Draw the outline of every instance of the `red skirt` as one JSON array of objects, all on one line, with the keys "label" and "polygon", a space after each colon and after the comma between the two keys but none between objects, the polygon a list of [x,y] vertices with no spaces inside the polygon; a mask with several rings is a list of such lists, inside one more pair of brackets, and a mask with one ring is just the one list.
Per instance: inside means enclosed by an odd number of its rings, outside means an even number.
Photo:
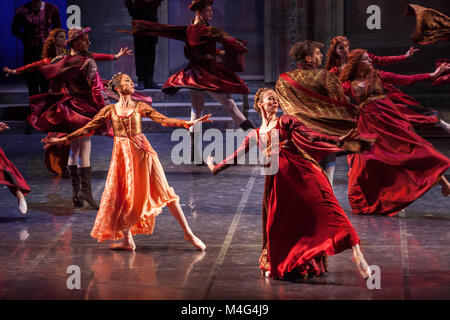
[{"label": "red skirt", "polygon": [[228,69],[224,66],[214,61],[210,61],[202,64],[189,63],[187,67],[170,77],[163,86],[162,91],[170,95],[174,94],[179,90],[183,88],[202,90],[220,93],[239,94],[248,94],[249,90],[243,80],[232,71]]},{"label": "red skirt", "polygon": [[269,177],[271,187],[267,192],[267,223],[266,227],[267,243],[267,258],[270,268],[271,276],[279,279],[287,277],[289,273],[303,273],[316,258],[339,253],[361,242],[351,223],[335,197],[328,179],[322,169],[316,164],[282,148],[279,155],[279,170],[275,175]]},{"label": "red skirt", "polygon": [[373,101],[361,109],[358,120],[358,129],[362,134],[369,133],[377,135],[377,141],[371,151],[360,154],[354,154],[347,157],[350,166],[348,191],[350,203],[354,214],[394,215],[420,197],[434,185],[445,171],[450,167],[450,161],[447,157],[436,151],[432,145],[415,133],[414,129],[405,116],[400,113],[389,98],[385,98]]},{"label": "red skirt", "polygon": [[442,116],[439,113],[439,112],[429,107],[427,107],[419,103],[418,101],[407,95],[400,90],[394,86],[390,84],[384,84],[384,89],[387,91],[387,95],[394,104],[398,111],[400,111],[405,117],[413,126],[417,128],[424,127],[435,126]]},{"label": "red skirt", "polygon": [[14,165],[9,161],[4,152],[0,147],[0,184],[6,185],[15,197],[18,189],[25,195],[30,192],[30,188],[23,177]]}]

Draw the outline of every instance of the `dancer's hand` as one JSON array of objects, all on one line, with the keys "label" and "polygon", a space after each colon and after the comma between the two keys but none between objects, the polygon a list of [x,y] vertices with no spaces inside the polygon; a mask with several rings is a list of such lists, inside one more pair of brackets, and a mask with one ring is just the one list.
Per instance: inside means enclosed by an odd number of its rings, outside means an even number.
[{"label": "dancer's hand", "polygon": [[210,170],[210,171],[214,173],[214,157],[210,156],[208,156],[206,162],[207,165]]},{"label": "dancer's hand", "polygon": [[436,68],[434,72],[429,74],[431,78],[435,79],[439,77],[441,75],[449,71],[450,71],[450,63],[443,63],[438,67]]},{"label": "dancer's hand", "polygon": [[373,138],[361,137],[358,129],[351,129],[348,133],[343,136],[339,137],[338,145],[347,150],[353,152],[361,152],[370,149],[377,140]]},{"label": "dancer's hand", "polygon": [[16,70],[15,69],[11,69],[5,66],[3,69],[3,70],[6,74],[5,76],[7,77],[11,75],[11,74],[14,75],[16,74]]},{"label": "dancer's hand", "polygon": [[2,122],[0,122],[0,131],[1,131],[5,130],[10,129],[8,125],[6,123]]},{"label": "dancer's hand", "polygon": [[206,115],[201,117],[195,120],[191,121],[187,121],[188,126],[191,126],[199,122],[213,122],[213,120],[208,119],[210,118],[212,114],[208,114]]},{"label": "dancer's hand", "polygon": [[43,148],[46,150],[47,149],[51,146],[54,145],[66,144],[67,140],[67,138],[66,137],[56,138],[57,137],[51,138],[47,138],[47,137],[41,140],[41,142],[45,144]]},{"label": "dancer's hand", "polygon": [[124,47],[126,48],[121,48],[119,52],[115,55],[114,54],[114,59],[116,60],[120,58],[124,55],[126,54],[132,56],[133,54],[132,55],[133,50],[129,50],[128,47]]},{"label": "dancer's hand", "polygon": [[416,52],[420,50],[421,49],[416,48],[415,49],[412,45],[405,54],[406,57],[408,58],[412,57],[412,55]]}]

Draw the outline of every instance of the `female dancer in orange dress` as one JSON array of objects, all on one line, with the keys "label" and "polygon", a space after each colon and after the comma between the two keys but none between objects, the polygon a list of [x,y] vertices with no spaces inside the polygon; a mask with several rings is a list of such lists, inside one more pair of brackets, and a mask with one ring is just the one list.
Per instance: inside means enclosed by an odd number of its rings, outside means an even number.
[{"label": "female dancer in orange dress", "polygon": [[[384,89],[389,98],[395,103],[398,110],[403,113],[408,120],[413,126],[417,127],[433,125],[437,124],[448,133],[450,133],[450,125],[442,119],[442,115],[437,111],[429,107],[423,105],[419,102],[401,91],[391,83],[387,82],[383,82]],[[326,66],[327,70],[339,76],[347,62],[350,48],[350,41],[344,36],[337,36],[332,39],[327,55]],[[404,55],[396,56],[379,57],[369,53],[367,53],[373,64],[380,65],[389,65],[395,63],[404,61],[412,56],[418,49],[411,47]]]},{"label": "female dancer in orange dress", "polygon": [[209,121],[210,114],[193,121],[187,121],[168,118],[157,112],[146,103],[133,101],[130,96],[134,91],[134,84],[128,75],[119,73],[110,80],[110,88],[118,94],[120,98],[118,103],[109,105],[100,110],[96,116],[83,127],[62,138],[48,138],[41,140],[46,144],[44,148],[54,144],[67,144],[77,139],[87,135],[105,122],[111,121],[114,132],[114,144],[111,162],[99,209],[91,235],[99,241],[125,239],[120,243],[111,244],[111,249],[135,250],[135,245],[132,234],[152,234],[156,217],[161,211],[166,204],[173,215],[184,231],[184,238],[200,250],[204,250],[206,246],[192,233],[179,204],[179,198],[168,184],[162,167],[157,155],[141,130],[141,119],[143,115],[165,126],[175,126],[188,128],[197,122]]},{"label": "female dancer in orange dress", "polygon": [[359,105],[359,112],[357,120],[358,130],[363,134],[377,134],[377,142],[371,151],[363,154],[353,154],[348,157],[350,166],[348,191],[350,204],[354,214],[394,215],[420,197],[439,181],[442,187],[442,194],[447,197],[450,193],[450,185],[443,175],[450,166],[450,159],[435,150],[432,145],[417,134],[408,120],[396,107],[396,105],[385,92],[383,83],[402,84],[407,84],[436,77],[450,69],[450,65],[443,64],[431,74],[401,75],[374,70],[367,51],[362,49],[355,49],[350,53],[348,61],[340,76],[346,95],[353,97]]},{"label": "female dancer in orange dress", "polygon": [[[341,137],[327,135],[311,130],[295,117],[290,115],[276,116],[279,105],[278,97],[274,90],[263,88],[256,93],[254,107],[262,117],[262,126],[250,132],[236,152],[218,165],[214,165],[212,156],[207,159],[208,166],[215,175],[226,168],[237,163],[236,159],[249,150],[251,145],[257,145],[267,153],[278,152],[278,172],[266,176],[263,204],[263,250],[260,260],[260,267],[264,275],[279,279],[301,276],[320,276],[327,271],[324,261],[325,255],[335,255],[347,249],[353,249],[353,254],[358,270],[365,279],[371,275],[370,269],[359,248],[360,240],[350,221],[336,199],[326,174],[312,156],[303,150],[303,144],[314,144],[321,148],[321,156],[343,150],[341,146],[357,152],[371,144],[351,149],[347,142],[355,143],[365,141],[353,130]],[[278,146],[268,138],[279,135]]]}]

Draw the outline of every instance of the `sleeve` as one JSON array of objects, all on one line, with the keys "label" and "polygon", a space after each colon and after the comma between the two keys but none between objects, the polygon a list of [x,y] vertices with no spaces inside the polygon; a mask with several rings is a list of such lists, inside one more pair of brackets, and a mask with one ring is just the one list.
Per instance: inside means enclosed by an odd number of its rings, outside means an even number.
[{"label": "sleeve", "polygon": [[393,84],[404,85],[409,85],[418,82],[431,79],[431,76],[427,73],[423,74],[409,75],[401,75],[389,72],[381,71],[379,71],[379,75],[382,81],[385,82]]},{"label": "sleeve", "polygon": [[16,11],[15,15],[14,15],[11,27],[11,31],[14,36],[20,39],[23,39],[23,36],[24,34],[22,30],[22,17],[18,11]]},{"label": "sleeve", "polygon": [[96,53],[92,53],[92,57],[96,62],[101,61],[114,61],[115,59],[115,58],[113,54],[106,54]]},{"label": "sleeve", "polygon": [[123,30],[119,29],[118,32],[137,35],[144,36],[159,36],[182,41],[186,41],[186,26],[179,26],[169,25],[151,21],[134,19],[132,21],[132,30]]},{"label": "sleeve", "polygon": [[284,128],[291,132],[292,137],[294,140],[300,136],[307,139],[312,142],[321,141],[334,144],[340,146],[339,137],[335,136],[328,135],[311,129],[299,120],[293,116],[286,115],[280,118],[281,124]]},{"label": "sleeve", "polygon": [[[216,175],[227,168],[231,166],[237,165],[238,161],[237,160],[250,150],[251,146],[256,145],[256,130],[252,130],[244,139],[244,140],[234,153],[225,159],[220,163],[214,166],[213,173],[215,175]],[[250,143],[253,142],[253,144]]]},{"label": "sleeve", "polygon": [[187,129],[190,127],[187,123],[187,121],[173,118],[169,118],[158,112],[146,103],[139,103],[139,113],[143,116],[147,117],[163,126],[170,127],[183,127]]},{"label": "sleeve", "polygon": [[38,71],[39,67],[43,66],[44,65],[50,64],[51,61],[50,58],[46,58],[39,61],[34,62],[30,64],[15,69],[15,74],[17,75],[21,74],[25,72],[31,72]]},{"label": "sleeve", "polygon": [[244,44],[244,43],[237,39],[232,37],[224,31],[222,29],[212,26],[208,27],[208,28],[210,32],[210,37],[224,45],[225,50],[232,50],[237,53],[239,54],[243,54],[248,52],[248,50]]},{"label": "sleeve", "polygon": [[110,115],[111,105],[108,105],[100,110],[94,117],[91,121],[86,124],[86,125],[79,129],[66,136],[67,140],[67,144],[68,144],[77,139],[81,137],[85,136],[89,134],[95,129],[104,123],[109,119]]},{"label": "sleeve", "polygon": [[374,64],[381,65],[385,66],[397,63],[402,62],[408,59],[409,58],[405,55],[391,56],[384,56],[382,57],[378,56],[368,53],[369,57],[373,62]]}]

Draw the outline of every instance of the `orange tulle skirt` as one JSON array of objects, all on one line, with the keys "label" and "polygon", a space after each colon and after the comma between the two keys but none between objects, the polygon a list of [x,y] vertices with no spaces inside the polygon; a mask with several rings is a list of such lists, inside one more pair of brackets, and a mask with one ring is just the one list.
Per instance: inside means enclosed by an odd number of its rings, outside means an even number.
[{"label": "orange tulle skirt", "polygon": [[111,161],[105,186],[100,205],[91,235],[99,241],[123,239],[123,230],[131,230],[132,234],[151,234],[154,228],[156,216],[161,213],[164,206],[179,199],[172,187],[169,186],[157,154],[153,149],[143,133],[130,138],[126,137],[114,137],[114,143]]}]

